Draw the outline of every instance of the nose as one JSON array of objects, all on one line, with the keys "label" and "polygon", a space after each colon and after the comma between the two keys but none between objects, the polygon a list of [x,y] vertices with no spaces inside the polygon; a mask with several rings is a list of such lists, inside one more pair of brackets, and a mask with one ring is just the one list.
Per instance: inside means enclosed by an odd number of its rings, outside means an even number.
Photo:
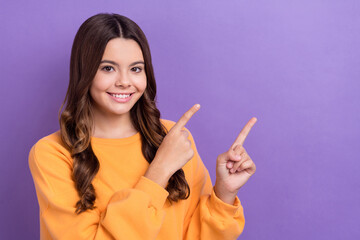
[{"label": "nose", "polygon": [[131,82],[129,76],[126,75],[128,74],[122,73],[120,75],[119,73],[119,77],[118,75],[115,83],[115,84],[118,88],[119,85],[119,87],[123,87],[125,88],[131,86]]}]

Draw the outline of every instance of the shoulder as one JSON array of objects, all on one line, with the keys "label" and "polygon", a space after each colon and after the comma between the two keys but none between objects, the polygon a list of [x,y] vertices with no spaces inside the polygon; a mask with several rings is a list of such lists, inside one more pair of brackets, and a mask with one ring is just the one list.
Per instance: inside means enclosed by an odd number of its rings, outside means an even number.
[{"label": "shoulder", "polygon": [[73,184],[72,176],[73,162],[71,155],[62,142],[60,134],[60,130],[38,140],[31,148],[28,159],[28,165],[34,182],[37,189],[41,194],[45,194],[47,199],[49,195],[58,196],[65,192],[69,193],[69,184]]},{"label": "shoulder", "polygon": [[37,152],[44,150],[51,151],[55,151],[68,152],[66,149],[66,148],[61,139],[60,132],[59,130],[42,138],[35,143],[32,147],[33,150]]},{"label": "shoulder", "polygon": [[60,131],[57,131],[42,138],[35,143],[32,147],[29,153],[29,163],[30,167],[35,166],[39,167],[42,166],[53,166],[54,162],[59,161],[63,161],[65,164],[70,165],[72,164],[71,155],[61,140]]}]

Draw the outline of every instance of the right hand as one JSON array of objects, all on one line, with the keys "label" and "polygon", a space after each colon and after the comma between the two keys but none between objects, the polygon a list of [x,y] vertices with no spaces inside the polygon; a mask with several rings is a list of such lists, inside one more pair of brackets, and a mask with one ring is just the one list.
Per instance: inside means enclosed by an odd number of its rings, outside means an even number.
[{"label": "right hand", "polygon": [[168,180],[175,172],[181,168],[194,156],[194,152],[191,146],[191,142],[188,138],[189,134],[184,128],[186,124],[190,119],[200,108],[200,104],[196,104],[188,110],[178,121],[170,130],[164,138],[157,151],[155,156],[146,173],[144,176],[158,183],[163,186],[166,186]]}]

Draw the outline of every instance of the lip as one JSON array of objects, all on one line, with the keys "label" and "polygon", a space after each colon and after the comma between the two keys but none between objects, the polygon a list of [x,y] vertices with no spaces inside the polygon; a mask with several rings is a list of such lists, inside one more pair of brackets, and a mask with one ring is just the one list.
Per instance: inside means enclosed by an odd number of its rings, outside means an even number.
[{"label": "lip", "polygon": [[125,103],[131,100],[133,93],[119,93],[122,94],[130,94],[130,96],[126,98],[117,98],[111,95],[112,94],[120,94],[118,93],[108,93],[109,96],[115,101],[119,103]]}]

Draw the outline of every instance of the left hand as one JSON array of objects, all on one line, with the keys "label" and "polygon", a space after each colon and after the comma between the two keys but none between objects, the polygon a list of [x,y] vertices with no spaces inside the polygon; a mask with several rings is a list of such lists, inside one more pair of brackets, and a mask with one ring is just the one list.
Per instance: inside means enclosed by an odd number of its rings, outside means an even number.
[{"label": "left hand", "polygon": [[216,195],[223,201],[229,204],[233,204],[238,191],[248,180],[256,171],[256,167],[254,163],[248,154],[243,146],[245,140],[251,129],[257,121],[256,117],[252,117],[242,130],[228,151],[219,155],[217,159],[216,176],[216,181],[214,189]]}]

